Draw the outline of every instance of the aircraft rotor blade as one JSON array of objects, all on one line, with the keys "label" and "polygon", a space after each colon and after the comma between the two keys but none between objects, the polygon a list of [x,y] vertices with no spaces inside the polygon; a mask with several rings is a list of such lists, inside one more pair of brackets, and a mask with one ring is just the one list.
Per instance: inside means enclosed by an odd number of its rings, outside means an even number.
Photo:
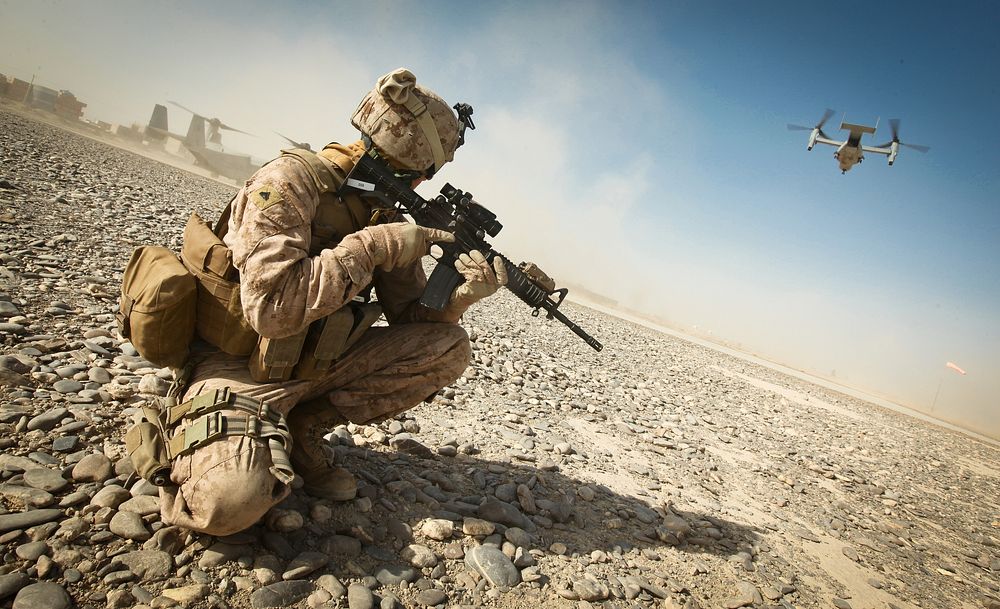
[{"label": "aircraft rotor blade", "polygon": [[167,100],[169,101],[167,102],[178,107],[196,116],[202,116],[204,119],[204,116],[199,114],[200,113],[195,112],[176,102]]},{"label": "aircraft rotor blade", "polygon": [[900,119],[896,118],[894,119],[890,119],[890,124],[892,132],[893,138],[892,142],[898,143],[900,146],[904,146],[919,151],[917,152],[925,153],[929,150],[928,146],[919,145],[904,143],[899,140],[899,135]]},{"label": "aircraft rotor blade", "polygon": [[274,133],[284,139],[290,144],[296,148],[312,151],[310,144],[307,142],[298,142],[280,133],[275,131]]},{"label": "aircraft rotor blade", "polygon": [[827,108],[819,122],[817,123],[816,127],[821,129],[824,124],[829,120],[829,118],[835,114],[835,110]]},{"label": "aircraft rotor blade", "polygon": [[223,130],[233,131],[235,132],[253,136],[253,134],[234,128],[220,122],[219,128]]},{"label": "aircraft rotor blade", "polygon": [[899,140],[898,135],[900,123],[900,119],[896,118],[893,118],[889,120],[892,136],[892,141],[898,142]]},{"label": "aircraft rotor blade", "polygon": [[792,124],[787,124],[787,129],[794,131],[811,131],[814,127],[808,127],[800,125]]}]

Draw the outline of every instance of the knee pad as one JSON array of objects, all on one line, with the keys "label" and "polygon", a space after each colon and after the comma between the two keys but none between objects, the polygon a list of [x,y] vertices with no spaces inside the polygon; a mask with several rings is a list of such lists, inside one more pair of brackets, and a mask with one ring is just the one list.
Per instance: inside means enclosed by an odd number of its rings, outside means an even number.
[{"label": "knee pad", "polygon": [[[291,439],[283,416],[270,410],[265,402],[221,388],[209,391],[179,405],[169,404],[160,409],[144,408],[145,419],[127,433],[130,456],[138,471],[160,487],[161,517],[167,523],[218,536],[231,534],[253,526],[271,507],[288,496],[293,475],[288,457]],[[155,460],[156,469],[147,463],[140,467],[142,460],[150,461],[150,454],[161,456]],[[151,471],[157,472],[155,479],[145,475]]]}]

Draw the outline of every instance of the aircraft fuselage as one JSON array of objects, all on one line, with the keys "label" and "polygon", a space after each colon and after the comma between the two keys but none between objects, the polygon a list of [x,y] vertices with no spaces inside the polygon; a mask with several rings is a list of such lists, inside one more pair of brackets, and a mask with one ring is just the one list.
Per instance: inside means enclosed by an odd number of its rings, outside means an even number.
[{"label": "aircraft fuselage", "polygon": [[860,163],[864,157],[860,145],[860,137],[856,143],[852,143],[853,138],[851,138],[840,146],[834,154],[834,158],[838,161],[839,167],[844,174],[856,164]]}]

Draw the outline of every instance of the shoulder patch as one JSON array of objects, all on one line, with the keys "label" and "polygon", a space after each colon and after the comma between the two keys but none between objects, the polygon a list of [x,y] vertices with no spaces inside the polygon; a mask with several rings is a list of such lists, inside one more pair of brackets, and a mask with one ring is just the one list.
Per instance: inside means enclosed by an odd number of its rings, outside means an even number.
[{"label": "shoulder patch", "polygon": [[278,189],[267,183],[250,192],[248,198],[251,203],[261,210],[264,210],[272,206],[282,203],[284,200]]}]

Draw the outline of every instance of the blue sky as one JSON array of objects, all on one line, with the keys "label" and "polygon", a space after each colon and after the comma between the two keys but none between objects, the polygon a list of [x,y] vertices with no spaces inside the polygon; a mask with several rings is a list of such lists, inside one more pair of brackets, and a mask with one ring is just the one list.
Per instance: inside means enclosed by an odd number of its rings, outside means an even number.
[{"label": "blue sky", "polygon": [[[146,121],[153,104],[172,99],[258,135],[227,138],[228,145],[267,158],[283,145],[273,130],[316,143],[354,139],[347,117],[378,75],[402,65],[448,100],[472,102],[478,129],[428,193],[446,179],[470,191],[502,216],[506,227],[497,244],[516,258],[534,259],[554,275],[607,293],[643,311],[735,343],[789,365],[825,374],[925,409],[941,385],[935,413],[1000,436],[1000,193],[994,119],[999,104],[1000,52],[994,31],[1000,9],[989,3],[722,3],[334,2],[266,3],[36,2],[0,2],[0,71],[73,91],[88,104],[88,116],[126,123]],[[841,176],[828,146],[805,152],[807,133],[786,131],[786,123],[813,124],[827,107],[838,110],[825,129],[835,138],[840,120],[881,125],[871,144],[888,141],[888,118],[902,119],[901,140],[932,147],[926,156],[905,148],[893,168],[877,155]],[[171,106],[171,129],[183,131],[189,118]],[[949,359],[970,371],[960,378],[943,367]]]}]

